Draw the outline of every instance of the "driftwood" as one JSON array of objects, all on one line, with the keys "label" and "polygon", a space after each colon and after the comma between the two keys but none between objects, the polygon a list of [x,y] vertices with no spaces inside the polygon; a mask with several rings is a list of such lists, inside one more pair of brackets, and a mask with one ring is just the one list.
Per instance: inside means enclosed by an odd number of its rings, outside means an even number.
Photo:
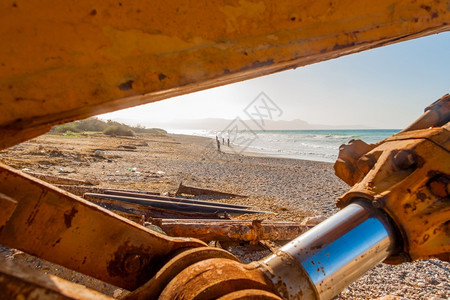
[{"label": "driftwood", "polygon": [[124,216],[136,222],[141,220],[142,216],[149,218],[186,219],[218,219],[225,218],[217,213],[193,213],[177,211],[147,206],[143,205],[96,197],[91,197],[85,194],[84,198],[89,201],[109,210],[116,212],[120,212]]},{"label": "driftwood", "polygon": [[311,228],[313,226],[306,226],[296,222],[286,222],[264,221],[256,220],[252,221],[232,220],[171,220],[163,219],[161,220],[153,220],[152,224],[158,226],[167,234],[171,236],[186,237],[191,237],[200,239],[206,241],[243,241],[256,242],[261,240],[282,241],[292,240]]},{"label": "driftwood", "polygon": [[196,196],[207,195],[216,196],[220,196],[228,198],[237,198],[235,197],[245,198],[249,196],[246,196],[230,193],[223,192],[214,190],[201,188],[185,186],[181,182],[176,193],[176,195],[187,194]]},{"label": "driftwood", "polygon": [[165,196],[148,194],[139,193],[113,190],[105,190],[104,194],[122,196],[127,197],[147,199],[154,200],[160,200],[172,202],[178,202],[196,204],[215,206],[234,208],[238,208],[242,209],[250,208],[249,206],[229,204],[225,203],[207,201],[191,199],[182,198]]},{"label": "driftwood", "polygon": [[270,212],[250,210],[241,209],[219,206],[215,203],[211,203],[208,205],[204,205],[172,201],[154,200],[140,198],[120,196],[100,194],[91,193],[87,193],[83,196],[86,198],[93,199],[109,199],[118,201],[138,204],[155,208],[160,208],[165,209],[185,212],[202,213],[221,213],[233,215],[253,214],[270,213]]}]

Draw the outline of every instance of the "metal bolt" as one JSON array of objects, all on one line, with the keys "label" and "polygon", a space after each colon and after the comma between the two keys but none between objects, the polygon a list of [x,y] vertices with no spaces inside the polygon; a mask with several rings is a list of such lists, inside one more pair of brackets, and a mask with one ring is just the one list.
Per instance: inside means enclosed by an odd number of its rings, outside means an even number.
[{"label": "metal bolt", "polygon": [[126,273],[135,273],[140,271],[142,267],[142,260],[140,255],[136,254],[130,254],[126,256],[123,262],[123,267]]},{"label": "metal bolt", "polygon": [[407,169],[414,165],[416,162],[415,156],[414,155],[411,151],[407,150],[402,150],[400,151],[394,155],[394,163],[398,168],[403,169]]}]

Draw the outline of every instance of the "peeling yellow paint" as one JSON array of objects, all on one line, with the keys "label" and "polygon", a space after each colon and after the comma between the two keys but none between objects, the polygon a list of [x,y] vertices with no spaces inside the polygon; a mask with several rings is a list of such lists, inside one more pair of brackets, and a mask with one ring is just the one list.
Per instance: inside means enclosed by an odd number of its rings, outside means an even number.
[{"label": "peeling yellow paint", "polygon": [[[240,0],[234,5],[225,5],[218,8],[224,13],[226,17],[227,31],[229,33],[236,31],[244,31],[248,29],[247,26],[253,27],[261,25],[261,19],[264,14],[266,7],[264,1],[252,1]],[[254,22],[248,23],[248,20],[256,20],[259,22]]]}]

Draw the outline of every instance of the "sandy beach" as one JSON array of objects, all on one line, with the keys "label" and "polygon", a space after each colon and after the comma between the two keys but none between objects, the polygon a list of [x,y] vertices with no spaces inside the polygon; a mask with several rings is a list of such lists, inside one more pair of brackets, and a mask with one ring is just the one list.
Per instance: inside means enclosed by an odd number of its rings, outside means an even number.
[{"label": "sandy beach", "polygon": [[[218,152],[214,140],[201,137],[182,135],[159,136],[142,134],[132,138],[116,137],[109,137],[99,134],[64,136],[48,134],[0,152],[0,161],[21,170],[83,180],[88,179],[99,182],[99,187],[143,190],[163,193],[173,193],[180,183],[250,196],[244,199],[221,199],[222,202],[245,204],[273,213],[261,215],[246,215],[241,218],[255,219],[301,221],[306,217],[317,216],[330,216],[339,210],[335,206],[336,199],[350,188],[335,176],[332,163],[269,157],[222,145],[222,151]],[[436,260],[429,260],[395,266],[380,264],[346,289],[339,295],[338,299],[372,299],[389,295],[399,296],[399,299],[450,299],[450,264]],[[268,249],[257,254],[260,258],[269,254]]]}]

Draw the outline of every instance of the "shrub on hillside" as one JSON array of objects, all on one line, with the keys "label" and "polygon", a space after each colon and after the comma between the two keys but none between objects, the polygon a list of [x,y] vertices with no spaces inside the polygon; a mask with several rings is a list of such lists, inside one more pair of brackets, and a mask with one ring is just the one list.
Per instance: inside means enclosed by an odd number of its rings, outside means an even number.
[{"label": "shrub on hillside", "polygon": [[146,128],[144,132],[147,133],[153,134],[156,135],[167,135],[167,131],[163,129],[157,128]]},{"label": "shrub on hillside", "polygon": [[129,126],[115,121],[109,120],[105,122],[96,118],[91,118],[83,120],[69,123],[53,127],[51,131],[53,132],[62,133],[68,132],[68,131],[76,133],[81,132],[102,132],[107,135],[126,136],[133,136],[137,133],[147,133],[155,135],[166,135],[167,131],[157,128],[147,128],[139,124],[134,127]]},{"label": "shrub on hillside", "polygon": [[108,126],[105,122],[100,120],[96,118],[91,118],[75,122],[77,123],[77,128],[78,128],[82,131],[86,131],[101,132],[107,128]]},{"label": "shrub on hillside", "polygon": [[114,136],[112,135],[119,136],[135,136],[135,134],[133,130],[127,126],[125,125],[111,125],[113,126],[109,126],[102,132],[106,135],[109,135]]},{"label": "shrub on hillside", "polygon": [[75,122],[70,122],[72,123],[68,123],[60,125],[53,127],[51,131],[54,132],[60,133],[73,132],[81,132],[81,130],[77,127]]}]

